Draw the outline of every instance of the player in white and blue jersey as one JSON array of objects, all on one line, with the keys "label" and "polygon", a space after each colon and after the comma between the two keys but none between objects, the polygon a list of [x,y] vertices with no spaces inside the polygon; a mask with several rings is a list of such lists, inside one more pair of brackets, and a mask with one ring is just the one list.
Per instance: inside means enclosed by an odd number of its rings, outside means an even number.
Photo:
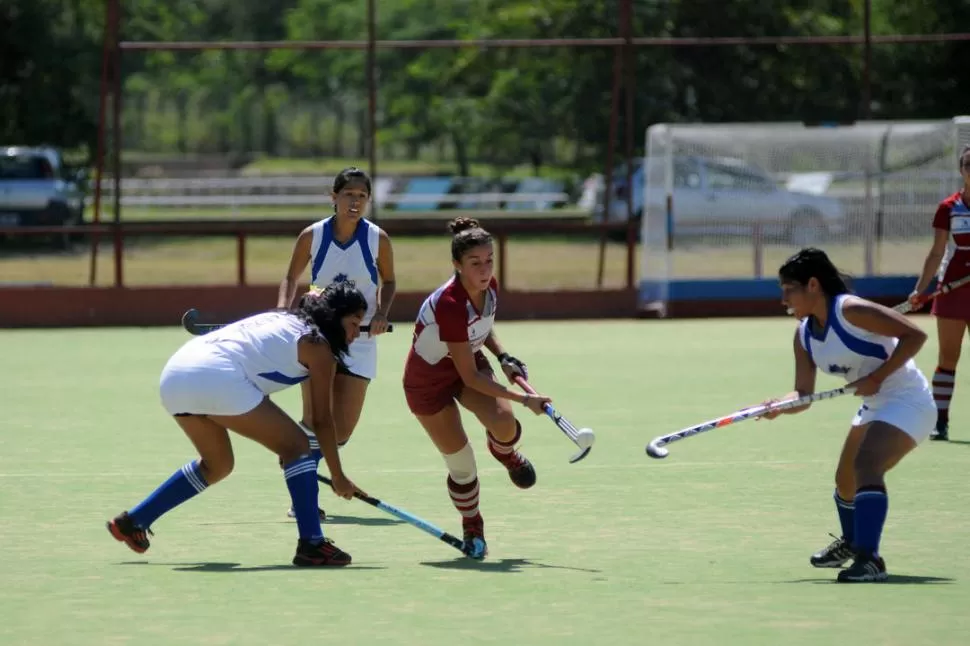
[{"label": "player in white and blue jersey", "polygon": [[[377,376],[377,336],[387,331],[389,310],[396,290],[392,244],[386,232],[365,218],[372,193],[371,180],[363,170],[352,167],[343,170],[334,179],[332,189],[334,214],[305,228],[297,239],[286,275],[280,285],[277,307],[288,307],[294,301],[299,281],[309,265],[311,290],[319,290],[337,282],[351,282],[364,296],[368,304],[363,323],[370,326],[370,332],[362,334],[350,347],[345,367],[340,369],[334,381],[334,413],[337,426],[337,443],[341,448],[348,442],[359,420],[370,381]],[[320,453],[309,430],[309,422],[313,417],[312,399],[309,395],[309,384],[304,384],[302,424],[310,439],[314,454],[319,462]]]},{"label": "player in white and blue jersey", "polygon": [[345,475],[336,448],[336,434],[330,399],[333,376],[351,342],[358,336],[367,305],[362,294],[347,283],[337,284],[319,294],[307,294],[294,310],[260,313],[186,342],[167,362],[160,379],[161,402],[199,452],[200,458],[183,466],[139,504],[106,523],[111,535],[139,554],[151,547],[148,538],[151,526],[164,514],[231,474],[235,463],[228,430],[258,442],[279,456],[296,517],[299,539],[293,563],[299,566],[341,566],[350,564],[352,558],[324,537],[318,513],[317,461],[312,456],[306,434],[268,396],[295,384],[311,381],[314,404],[313,433],[325,450],[335,494],[350,499],[357,489]]},{"label": "player in white and blue jersey", "polygon": [[[838,573],[838,582],[881,582],[888,578],[884,560],[879,553],[879,543],[889,507],[884,475],[930,435],[937,417],[930,384],[913,360],[927,339],[926,334],[903,315],[871,301],[851,295],[843,277],[823,251],[811,248],[798,252],[780,267],[779,276],[785,307],[801,321],[794,339],[796,373],[794,398],[815,392],[817,370],[846,379],[863,401],[851,424],[836,471],[835,502],[843,533],[831,545],[813,555],[809,561],[816,567],[840,567],[852,558],[854,564]],[[769,420],[783,413],[795,413],[807,410],[807,406],[766,415]]]}]

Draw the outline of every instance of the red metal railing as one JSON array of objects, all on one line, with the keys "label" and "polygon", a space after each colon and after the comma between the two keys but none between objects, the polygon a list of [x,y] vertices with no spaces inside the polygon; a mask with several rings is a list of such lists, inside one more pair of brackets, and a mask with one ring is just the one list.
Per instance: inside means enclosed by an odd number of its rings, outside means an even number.
[{"label": "red metal railing", "polygon": [[[124,240],[133,237],[195,236],[200,237],[234,237],[236,241],[236,277],[238,285],[247,285],[246,256],[247,239],[251,237],[272,236],[295,236],[312,221],[306,220],[269,219],[240,221],[192,220],[137,221],[69,226],[0,227],[0,236],[20,237],[80,235],[95,239],[101,236],[111,236],[115,243],[114,266],[114,287],[124,287]],[[509,271],[507,256],[508,240],[519,235],[548,235],[584,238],[626,231],[626,223],[592,224],[581,222],[518,221],[514,222],[490,222],[486,225],[496,242],[498,254],[497,279],[502,290],[507,286]],[[381,226],[390,236],[423,235],[441,235],[443,222],[433,220],[395,220],[382,221]],[[628,290],[634,287],[635,267],[628,264],[626,286]],[[628,255],[627,259],[629,264],[634,256]]]}]

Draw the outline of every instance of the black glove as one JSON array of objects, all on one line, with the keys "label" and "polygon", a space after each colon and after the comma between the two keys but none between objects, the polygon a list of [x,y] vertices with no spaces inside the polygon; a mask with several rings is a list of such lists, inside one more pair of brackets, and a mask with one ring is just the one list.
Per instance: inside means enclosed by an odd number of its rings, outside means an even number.
[{"label": "black glove", "polygon": [[498,356],[501,366],[507,371],[506,374],[518,375],[527,380],[528,378],[527,366],[520,360],[512,356],[508,352],[504,352]]}]

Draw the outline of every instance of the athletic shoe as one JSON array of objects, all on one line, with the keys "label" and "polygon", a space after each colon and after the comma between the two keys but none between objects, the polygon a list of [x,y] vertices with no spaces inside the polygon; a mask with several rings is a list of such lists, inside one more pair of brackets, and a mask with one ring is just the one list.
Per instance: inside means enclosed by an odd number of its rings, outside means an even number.
[{"label": "athletic shoe", "polygon": [[855,554],[850,544],[844,538],[832,536],[836,539],[830,545],[811,556],[810,561],[811,565],[818,568],[836,568],[840,567],[853,558]]},{"label": "athletic shoe", "polygon": [[940,423],[938,422],[933,430],[930,435],[930,439],[934,441],[948,441],[948,423]]},{"label": "athletic shoe", "polygon": [[484,522],[480,514],[476,514],[474,518],[463,518],[462,521],[464,534],[463,538],[464,544],[463,550],[468,557],[476,560],[480,560],[484,559],[488,552],[484,534]]},{"label": "athletic shoe", "polygon": [[[325,511],[321,507],[319,510],[319,518],[321,522],[325,521],[327,516]],[[286,515],[290,518],[297,518],[294,510],[292,507],[288,510]]]},{"label": "athletic shoe", "polygon": [[852,566],[844,570],[840,571],[837,578],[838,582],[882,582],[888,580],[888,575],[884,561],[881,557],[874,557],[870,555],[860,554],[855,560]]},{"label": "athletic shoe", "polygon": [[325,538],[317,544],[303,539],[299,540],[293,562],[294,566],[309,567],[341,567],[351,564],[351,556],[338,548],[329,538]]},{"label": "athletic shoe", "polygon": [[145,552],[151,546],[147,535],[153,535],[150,529],[137,526],[134,521],[127,512],[124,512],[106,523],[106,527],[113,537],[119,542],[123,542],[133,551],[140,554]]}]

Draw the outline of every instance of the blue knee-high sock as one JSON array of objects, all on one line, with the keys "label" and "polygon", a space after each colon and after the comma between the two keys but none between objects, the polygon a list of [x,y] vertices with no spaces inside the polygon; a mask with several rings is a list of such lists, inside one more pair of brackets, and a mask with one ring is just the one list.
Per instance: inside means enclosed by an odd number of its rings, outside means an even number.
[{"label": "blue knee-high sock", "polygon": [[290,493],[299,533],[301,539],[316,541],[322,540],[323,534],[320,522],[318,508],[318,497],[319,487],[317,479],[317,464],[311,456],[304,456],[284,466],[284,472],[286,483]]},{"label": "blue knee-high sock", "polygon": [[312,429],[301,422],[300,425],[301,428],[307,436],[312,458],[318,466],[322,458],[322,453],[320,449],[318,440]]},{"label": "blue knee-high sock", "polygon": [[884,486],[863,486],[855,493],[855,529],[854,546],[860,552],[877,556],[882,531],[888,512],[888,495]]},{"label": "blue knee-high sock", "polygon": [[834,498],[840,522],[842,532],[842,536],[850,545],[853,541],[855,536],[855,506],[854,501],[846,501],[840,496],[837,490],[834,494]]},{"label": "blue knee-high sock", "polygon": [[201,466],[199,461],[193,461],[183,466],[138,505],[129,511],[129,515],[137,525],[143,528],[148,528],[160,517],[167,512],[205,490],[209,486],[201,472]]}]

